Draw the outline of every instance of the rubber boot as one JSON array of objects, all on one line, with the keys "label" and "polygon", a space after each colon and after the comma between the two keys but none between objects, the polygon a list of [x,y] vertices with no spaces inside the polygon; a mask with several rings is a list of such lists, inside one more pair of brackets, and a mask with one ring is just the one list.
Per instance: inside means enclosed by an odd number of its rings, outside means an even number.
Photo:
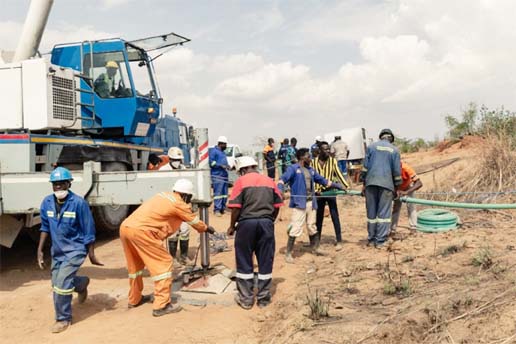
[{"label": "rubber boot", "polygon": [[322,256],[326,255],[321,251],[320,246],[320,239],[319,234],[313,234],[315,235],[310,236],[310,241],[312,248],[312,253],[315,255]]},{"label": "rubber boot", "polygon": [[293,250],[296,237],[289,236],[287,246],[285,260],[286,262],[291,264],[294,263],[294,259],[292,255]]},{"label": "rubber boot", "polygon": [[174,267],[180,267],[181,264],[178,259],[180,257],[177,257],[177,251],[178,241],[176,240],[168,240],[169,250],[170,255],[173,257],[173,263]]},{"label": "rubber boot", "polygon": [[192,265],[192,261],[189,259],[188,254],[189,244],[189,240],[181,240],[179,241],[180,245],[180,251],[181,263],[184,265]]}]

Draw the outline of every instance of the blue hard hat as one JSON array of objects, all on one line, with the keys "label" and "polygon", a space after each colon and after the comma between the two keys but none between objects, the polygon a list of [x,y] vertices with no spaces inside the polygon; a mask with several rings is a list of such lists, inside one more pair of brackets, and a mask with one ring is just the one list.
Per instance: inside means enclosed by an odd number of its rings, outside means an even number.
[{"label": "blue hard hat", "polygon": [[71,172],[67,169],[63,167],[58,167],[52,171],[50,175],[50,182],[66,181],[67,180],[71,181],[73,180]]}]

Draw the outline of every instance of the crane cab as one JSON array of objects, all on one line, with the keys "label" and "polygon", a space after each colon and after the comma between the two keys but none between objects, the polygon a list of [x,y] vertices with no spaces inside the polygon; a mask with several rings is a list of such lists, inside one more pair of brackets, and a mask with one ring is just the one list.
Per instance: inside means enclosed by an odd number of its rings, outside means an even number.
[{"label": "crane cab", "polygon": [[185,43],[190,39],[171,33],[166,35],[151,37],[134,41],[126,41],[120,38],[57,45],[52,49],[51,58],[52,64],[73,69],[79,73],[80,111],[80,120],[82,124],[82,130],[95,137],[113,139],[138,144],[144,142],[144,138],[152,135],[160,114],[160,106],[162,102],[151,58],[148,52]]}]

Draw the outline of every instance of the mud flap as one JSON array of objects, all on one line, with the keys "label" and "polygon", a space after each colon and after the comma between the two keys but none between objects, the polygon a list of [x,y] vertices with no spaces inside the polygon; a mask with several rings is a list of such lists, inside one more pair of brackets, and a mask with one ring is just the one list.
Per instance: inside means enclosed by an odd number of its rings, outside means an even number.
[{"label": "mud flap", "polygon": [[19,220],[12,216],[3,213],[0,217],[0,245],[4,246],[10,249],[14,241],[23,227],[24,222],[23,220]]}]

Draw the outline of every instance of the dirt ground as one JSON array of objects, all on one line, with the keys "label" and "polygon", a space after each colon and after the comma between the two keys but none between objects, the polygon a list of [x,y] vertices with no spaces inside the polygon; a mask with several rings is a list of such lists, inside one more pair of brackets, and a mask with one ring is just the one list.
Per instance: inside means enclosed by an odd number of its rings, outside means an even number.
[{"label": "dirt ground", "polygon": [[[35,262],[35,244],[27,238],[20,238],[12,249],[1,251],[0,292],[0,343],[7,343],[169,343],[488,343],[516,343],[516,227],[514,221],[515,212],[458,211],[464,225],[459,229],[448,233],[428,234],[409,231],[404,209],[400,222],[401,226],[386,250],[366,246],[365,208],[363,198],[346,196],[339,199],[340,218],[343,225],[344,249],[335,252],[333,228],[329,217],[325,218],[322,247],[328,256],[314,257],[304,245],[307,241],[306,235],[296,242],[293,265],[283,262],[290,210],[285,206],[276,225],[276,256],[273,274],[273,304],[263,309],[244,310],[233,304],[200,307],[185,305],[182,312],[158,318],[151,317],[151,305],[127,310],[128,285],[123,253],[119,240],[114,236],[101,235],[96,252],[104,267],[93,266],[87,261],[80,271],[91,278],[89,299],[80,306],[73,301],[73,325],[62,334],[51,334],[49,330],[54,318],[49,271],[40,271]],[[448,151],[413,154],[405,158],[414,165],[424,165],[460,156],[461,160],[439,170],[422,176],[426,189],[439,190],[452,175],[460,174],[475,157],[475,150],[452,146]],[[211,256],[212,263],[220,262],[234,269],[234,250]],[[316,320],[310,319],[310,304],[328,308],[328,315]],[[218,231],[225,231],[229,222],[229,213],[220,218],[211,217],[210,221]],[[190,244],[190,256],[194,255],[198,236],[194,231]],[[145,277],[145,292],[152,292],[152,281]],[[320,302],[309,302],[317,294]]]}]

